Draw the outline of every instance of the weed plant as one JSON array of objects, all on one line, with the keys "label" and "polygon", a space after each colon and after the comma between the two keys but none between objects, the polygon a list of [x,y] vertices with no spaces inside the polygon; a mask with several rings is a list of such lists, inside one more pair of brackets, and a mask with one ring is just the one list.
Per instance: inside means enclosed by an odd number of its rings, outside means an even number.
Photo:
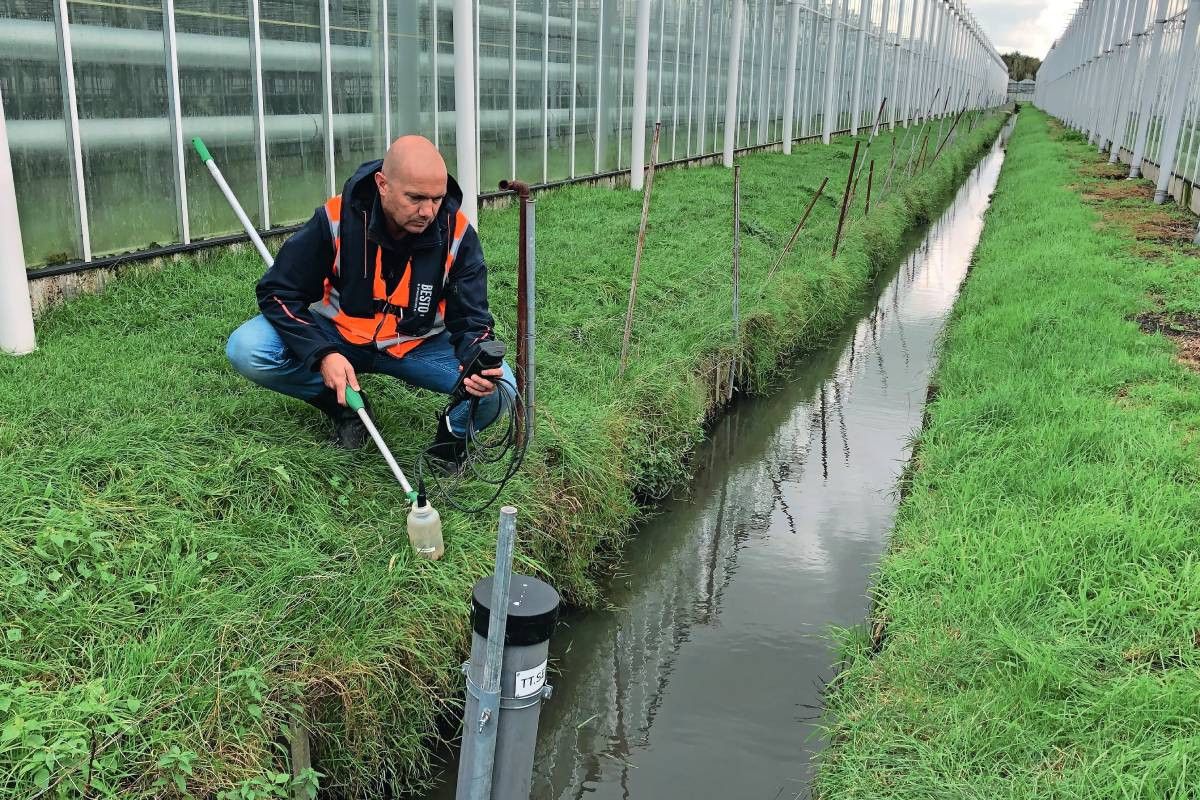
[{"label": "weed plant", "polygon": [[1200,423],[1200,377],[1175,361],[1170,341],[1142,333],[1133,318],[1161,296],[1195,314],[1200,305],[1200,259],[1186,248],[1154,261],[1136,253],[1131,232],[1102,222],[1077,192],[1078,168],[1096,164],[1095,148],[1049,124],[1046,115],[1027,105],[1019,117],[970,274],[946,334],[928,417],[888,552],[879,569],[872,623],[877,633],[845,632],[847,663],[828,693],[827,723],[832,745],[823,757],[815,792],[821,798],[1093,798],[1194,799],[1200,786],[1200,471],[1195,440]]},{"label": "weed plant", "polygon": [[[373,449],[349,455],[326,446],[324,425],[312,408],[249,384],[231,371],[222,354],[228,334],[256,312],[252,287],[263,265],[245,249],[124,276],[99,295],[79,298],[39,321],[40,350],[24,358],[0,360],[0,653],[0,796],[264,798],[290,795],[287,725],[298,716],[312,729],[320,785],[337,796],[375,796],[422,781],[440,721],[459,713],[471,584],[491,570],[496,515],[465,517],[443,506],[447,550],[440,563],[415,559],[406,540],[404,496]],[[502,499],[520,508],[518,569],[547,578],[579,606],[598,602],[597,582],[649,499],[660,497],[687,475],[687,455],[722,402],[712,387],[737,352],[744,388],[762,389],[782,355],[818,344],[842,323],[878,269],[898,257],[904,233],[934,212],[991,144],[1003,120],[991,113],[912,180],[900,173],[863,220],[864,181],[836,262],[829,255],[853,141],[803,145],[793,154],[743,157],[742,331],[735,337],[730,312],[731,172],[718,167],[665,170],[655,182],[629,371],[618,380],[618,357],[641,202],[635,192],[573,186],[538,198],[538,429],[527,464]],[[439,398],[366,376],[380,428],[401,462],[409,465],[432,436]],[[501,338],[513,341],[517,210],[511,207],[482,213],[481,230],[491,267],[491,296]],[[762,280],[818,184],[828,174],[831,187],[770,286]],[[885,165],[891,137],[883,133],[872,155]],[[908,142],[925,128],[899,131],[900,165]],[[477,503],[484,488],[465,486],[462,501]],[[315,790],[317,774],[300,776],[300,790]]]}]

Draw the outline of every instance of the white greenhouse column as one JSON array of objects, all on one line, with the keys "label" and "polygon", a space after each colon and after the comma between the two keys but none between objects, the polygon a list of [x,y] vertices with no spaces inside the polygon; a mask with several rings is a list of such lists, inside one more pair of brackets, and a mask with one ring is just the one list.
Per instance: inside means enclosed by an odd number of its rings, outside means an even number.
[{"label": "white greenhouse column", "polygon": [[1126,84],[1119,99],[1114,127],[1114,139],[1110,154],[1110,163],[1118,163],[1121,147],[1128,132],[1128,118],[1139,84],[1138,80],[1141,62],[1141,49],[1146,19],[1149,10],[1150,0],[1136,0],[1136,8],[1134,18],[1131,24],[1130,41],[1123,46],[1124,67],[1123,71]]},{"label": "white greenhouse column", "polygon": [[889,24],[890,8],[890,0],[883,0],[882,12],[877,51],[876,76],[874,82],[876,89],[874,100],[871,110],[871,123],[873,127],[873,133],[878,132],[874,130],[875,121],[884,98],[884,69],[888,50],[887,33]]},{"label": "white greenhouse column", "polygon": [[454,0],[453,15],[455,106],[455,131],[457,172],[455,177],[463,192],[462,209],[472,224],[478,226],[478,181],[476,147],[476,114],[474,21],[472,0]]},{"label": "white greenhouse column", "polygon": [[888,116],[890,120],[889,129],[894,132],[896,121],[901,118],[903,111],[903,102],[900,95],[900,76],[902,68],[902,61],[903,51],[901,43],[901,39],[904,22],[907,0],[900,0],[895,41],[895,57],[893,61],[892,88],[889,104],[891,110]]},{"label": "white greenhouse column", "polygon": [[34,328],[18,213],[14,180],[10,158],[2,98],[0,98],[0,227],[5,233],[0,239],[0,351],[19,355],[33,351],[36,347]]},{"label": "white greenhouse column", "polygon": [[330,0],[321,0],[320,6],[321,66],[322,109],[326,188],[328,197],[337,194],[335,169],[332,86],[330,24]]},{"label": "white greenhouse column", "polygon": [[1165,111],[1165,129],[1159,151],[1159,175],[1153,202],[1160,204],[1166,200],[1175,165],[1176,153],[1188,94],[1193,76],[1197,46],[1196,42],[1197,30],[1200,25],[1200,0],[1189,0],[1181,42],[1179,58],[1173,89]]},{"label": "white greenhouse column", "polygon": [[863,69],[865,57],[867,32],[871,24],[872,0],[863,0],[860,7],[859,30],[856,44],[855,63],[852,91],[850,130],[851,135],[857,135],[861,116],[862,86]]},{"label": "white greenhouse column", "polygon": [[641,191],[644,183],[646,157],[645,150],[648,80],[648,60],[650,9],[650,0],[637,0],[637,8],[635,39],[632,132],[632,144],[630,162],[630,188],[636,191]]},{"label": "white greenhouse column", "polygon": [[783,154],[791,154],[794,132],[793,125],[794,109],[794,100],[796,88],[796,78],[799,37],[800,6],[798,2],[792,2],[789,7],[789,27],[783,110]]},{"label": "white greenhouse column", "polygon": [[835,99],[837,74],[835,70],[836,43],[838,33],[840,5],[839,0],[832,0],[827,51],[822,128],[822,140],[825,145],[830,143],[834,124],[835,112]]},{"label": "white greenhouse column", "polygon": [[1141,174],[1141,166],[1148,137],[1150,119],[1162,71],[1161,56],[1165,34],[1165,23],[1170,0],[1158,0],[1155,16],[1151,47],[1148,63],[1146,79],[1141,91],[1142,99],[1138,117],[1138,128],[1130,164],[1130,178],[1138,178]]},{"label": "white greenhouse column", "polygon": [[737,132],[738,88],[741,56],[743,18],[745,11],[745,0],[733,0],[733,16],[731,26],[727,76],[723,163],[728,168],[732,168],[734,161],[734,148]]}]

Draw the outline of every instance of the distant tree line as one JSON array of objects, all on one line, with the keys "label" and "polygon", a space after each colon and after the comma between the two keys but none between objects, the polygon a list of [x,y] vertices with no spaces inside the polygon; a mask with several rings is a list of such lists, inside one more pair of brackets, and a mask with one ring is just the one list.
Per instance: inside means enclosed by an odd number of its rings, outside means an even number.
[{"label": "distant tree line", "polygon": [[1017,51],[1000,55],[1008,69],[1010,80],[1022,80],[1028,78],[1035,78],[1036,74],[1042,63],[1041,58],[1025,55]]}]

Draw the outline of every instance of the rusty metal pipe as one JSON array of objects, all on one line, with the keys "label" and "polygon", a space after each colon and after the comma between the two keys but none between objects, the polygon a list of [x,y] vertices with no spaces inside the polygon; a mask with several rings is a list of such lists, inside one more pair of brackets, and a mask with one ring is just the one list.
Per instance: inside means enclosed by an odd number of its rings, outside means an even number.
[{"label": "rusty metal pipe", "polygon": [[534,271],[535,267],[534,206],[530,184],[514,179],[499,181],[499,190],[515,192],[518,196],[519,208],[519,230],[517,284],[517,347],[516,368],[517,392],[524,404],[524,418],[521,425],[521,441],[524,446],[532,439],[534,423],[534,388],[535,384],[534,333]]}]

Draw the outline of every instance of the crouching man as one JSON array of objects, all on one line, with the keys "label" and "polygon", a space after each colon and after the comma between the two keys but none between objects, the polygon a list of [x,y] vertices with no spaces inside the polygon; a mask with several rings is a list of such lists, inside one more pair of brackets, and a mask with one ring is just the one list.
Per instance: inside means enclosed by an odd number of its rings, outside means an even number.
[{"label": "crouching man", "polygon": [[[449,395],[479,343],[492,339],[494,322],[488,306],[486,266],[477,233],[460,208],[462,193],[433,144],[421,136],[406,136],[394,141],[383,160],[363,164],[345,185],[342,194],[331,198],[282,246],[274,264],[256,285],[260,314],[239,327],[230,338],[225,352],[237,372],[263,387],[303,400],[326,414],[333,422],[333,443],[348,450],[362,446],[368,434],[356,414],[346,406],[345,387],[359,390],[358,374],[379,372],[413,385]],[[465,379],[465,391],[480,399],[474,423],[478,429],[492,423],[504,410],[505,394],[496,390],[496,381],[515,382],[506,364]],[[437,424],[435,455],[452,467],[462,462],[469,404],[461,403]]]}]

